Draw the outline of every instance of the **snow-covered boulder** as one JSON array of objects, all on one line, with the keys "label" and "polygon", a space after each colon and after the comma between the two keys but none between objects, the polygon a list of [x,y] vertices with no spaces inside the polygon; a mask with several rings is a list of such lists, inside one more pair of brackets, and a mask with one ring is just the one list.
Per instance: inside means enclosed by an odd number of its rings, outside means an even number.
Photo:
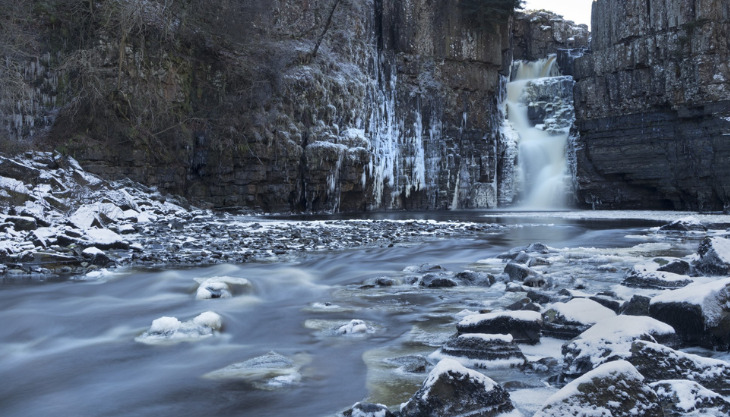
[{"label": "snow-covered boulder", "polygon": [[441,274],[428,273],[423,276],[420,281],[420,286],[431,288],[446,288],[455,287],[459,285],[455,280],[448,276]]},{"label": "snow-covered boulder", "polygon": [[382,404],[364,403],[358,402],[349,409],[343,412],[342,415],[345,417],[395,417],[396,415],[389,410],[386,406]]},{"label": "snow-covered boulder", "polygon": [[509,334],[485,334],[473,333],[467,334],[455,335],[448,340],[442,348],[432,354],[429,358],[437,360],[448,358],[456,360],[465,366],[490,369],[515,367],[525,365],[527,361],[520,349]]},{"label": "snow-covered boulder", "polygon": [[569,340],[577,336],[599,321],[613,317],[616,315],[614,311],[605,307],[597,302],[586,298],[575,298],[565,303],[555,303],[548,306],[546,311],[542,314],[543,322],[543,335],[560,339]]},{"label": "snow-covered boulder", "polygon": [[478,272],[467,270],[458,273],[454,276],[458,281],[465,285],[473,285],[489,287],[497,281],[493,275],[482,272]]},{"label": "snow-covered boulder", "polygon": [[401,417],[421,417],[428,416],[451,417],[463,416],[486,417],[497,416],[514,411],[514,407],[506,390],[490,378],[476,371],[466,368],[453,359],[442,359],[429,374],[422,386],[401,408]]},{"label": "snow-covered boulder", "polygon": [[724,350],[730,349],[730,277],[707,283],[696,283],[677,290],[666,292],[652,298],[650,304],[650,315],[655,318],[673,326],[684,343],[688,345],[693,345]]},{"label": "snow-covered boulder", "polygon": [[708,358],[675,350],[660,344],[643,341],[635,341],[631,348],[631,354],[627,359],[646,377],[649,382],[654,382],[662,380],[679,379],[692,380],[712,390],[724,395],[730,395],[730,363],[718,359]]},{"label": "snow-covered boulder", "polygon": [[539,342],[542,323],[542,317],[539,312],[529,311],[504,311],[482,314],[470,315],[462,319],[457,325],[458,333],[511,334],[516,343],[520,343],[535,344]]},{"label": "snow-covered boulder", "polygon": [[87,248],[82,251],[82,256],[86,259],[91,263],[95,265],[104,267],[111,263],[112,261],[106,253],[100,249],[92,246]]},{"label": "snow-covered boulder", "polygon": [[617,316],[600,321],[573,340],[565,344],[562,349],[564,364],[564,374],[570,376],[577,376],[589,371],[607,362],[626,358],[631,355],[631,345],[636,340],[644,340],[663,343],[676,344],[676,335],[674,329],[669,325],[646,316]]},{"label": "snow-covered boulder", "polygon": [[90,228],[85,231],[87,240],[91,245],[101,249],[129,249],[129,242],[125,241],[120,235],[108,229]]},{"label": "snow-covered boulder", "polygon": [[652,262],[636,265],[627,272],[622,285],[629,287],[653,289],[674,289],[686,286],[694,282],[687,276],[665,271],[659,271],[660,265]]},{"label": "snow-covered boulder", "polygon": [[686,380],[667,380],[653,383],[649,385],[657,394],[661,405],[664,410],[665,416],[679,416],[690,415],[713,416],[726,416],[730,415],[730,403],[720,395],[692,381]]},{"label": "snow-covered boulder", "polygon": [[37,221],[35,218],[28,216],[5,216],[5,221],[12,223],[15,229],[19,231],[29,231],[37,229],[38,226]]},{"label": "snow-covered boulder", "polygon": [[183,342],[197,341],[218,334],[222,327],[222,320],[221,316],[213,312],[209,311],[203,313],[188,321],[182,322],[174,317],[162,317],[153,321],[151,327],[141,335],[136,338],[135,341],[147,344],[165,344]]},{"label": "snow-covered boulder", "polygon": [[234,380],[240,380],[248,382],[258,389],[274,389],[294,385],[300,382],[302,378],[300,371],[302,364],[306,362],[307,358],[289,358],[273,351],[266,354],[250,359],[243,362],[235,363],[225,367],[208,373],[203,377],[211,379]]},{"label": "snow-covered boulder", "polygon": [[701,222],[698,218],[691,216],[687,216],[689,217],[684,217],[667,224],[660,227],[659,230],[663,232],[704,232],[708,230]]},{"label": "snow-covered boulder", "polygon": [[694,268],[701,273],[708,275],[726,275],[730,274],[730,240],[722,237],[706,237],[700,244],[698,250],[698,257],[693,263]]},{"label": "snow-covered boulder", "polygon": [[219,277],[203,278],[197,278],[194,280],[200,284],[196,292],[196,299],[201,300],[207,299],[228,298],[232,297],[233,295],[248,291],[253,287],[250,281],[244,278],[239,278],[224,276]]},{"label": "snow-covered boulder", "polygon": [[544,406],[533,417],[595,416],[620,416],[665,417],[656,393],[649,386],[644,383],[644,377],[629,363],[625,361],[614,361],[601,366],[573,381],[548,398]]},{"label": "snow-covered boulder", "polygon": [[373,331],[364,320],[353,319],[348,323],[339,327],[335,333],[342,335],[359,334],[371,333]]}]

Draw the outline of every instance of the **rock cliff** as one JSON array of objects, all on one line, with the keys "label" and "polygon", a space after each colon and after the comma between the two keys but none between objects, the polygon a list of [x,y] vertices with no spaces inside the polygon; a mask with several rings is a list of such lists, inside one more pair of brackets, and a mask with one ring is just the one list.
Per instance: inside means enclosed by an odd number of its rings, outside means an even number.
[{"label": "rock cliff", "polygon": [[730,3],[722,0],[599,0],[593,3],[592,34],[592,53],[577,60],[575,66],[575,87],[576,125],[580,135],[576,143],[576,187],[580,203],[598,208],[635,208],[713,210],[727,209],[730,205],[730,80],[730,49],[727,36],[730,31]]},{"label": "rock cliff", "polygon": [[0,107],[7,136],[21,143],[44,134],[51,146],[76,157],[86,169],[108,178],[126,177],[223,208],[248,206],[269,211],[298,211],[494,207],[497,203],[501,114],[499,102],[511,59],[508,22],[483,24],[470,17],[457,2],[417,0],[317,0],[232,2],[227,0],[176,2],[129,0],[76,2],[58,1],[20,3],[12,12],[29,19],[9,19],[13,22],[37,22],[20,29],[37,31],[32,53],[45,58],[31,59],[6,47],[3,73],[24,86],[25,97],[3,97]]}]

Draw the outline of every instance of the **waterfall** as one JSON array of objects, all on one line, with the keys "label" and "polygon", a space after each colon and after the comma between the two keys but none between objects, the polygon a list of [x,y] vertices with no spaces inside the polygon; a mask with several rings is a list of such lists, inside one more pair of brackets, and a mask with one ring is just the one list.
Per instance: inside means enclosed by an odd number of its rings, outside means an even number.
[{"label": "waterfall", "polygon": [[574,119],[574,111],[572,97],[572,77],[560,75],[556,62],[556,57],[553,55],[547,58],[532,62],[517,61],[514,65],[512,81],[507,84],[507,120],[518,143],[518,159],[515,183],[519,206],[526,209],[559,209],[567,206],[568,174],[566,154],[566,146],[570,127]]}]

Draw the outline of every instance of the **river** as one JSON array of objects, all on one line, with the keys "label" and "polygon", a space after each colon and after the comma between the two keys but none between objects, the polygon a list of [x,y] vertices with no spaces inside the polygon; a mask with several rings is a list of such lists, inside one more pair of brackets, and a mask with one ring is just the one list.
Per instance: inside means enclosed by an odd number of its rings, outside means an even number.
[{"label": "river", "polygon": [[[696,251],[697,237],[670,238],[652,229],[666,222],[665,214],[618,219],[562,214],[507,213],[474,211],[421,214],[373,214],[367,218],[427,218],[442,221],[494,223],[501,226],[477,236],[424,239],[394,245],[309,253],[269,261],[172,270],[117,270],[101,276],[45,281],[29,280],[4,282],[0,287],[0,414],[5,417],[25,416],[330,416],[363,399],[395,405],[407,400],[416,390],[427,374],[403,372],[386,359],[411,355],[429,355],[455,330],[455,323],[463,312],[502,307],[521,297],[520,293],[506,292],[504,284],[429,289],[407,284],[423,264],[438,265],[449,271],[475,270],[498,275],[505,266],[495,257],[515,247],[540,242],[558,250],[550,259],[556,288],[582,280],[587,292],[618,288],[625,269],[646,256],[684,256]],[[136,341],[158,317],[171,316],[186,321],[205,311],[214,311],[222,317],[221,333],[195,342],[149,344]],[[255,378],[217,379],[203,375],[272,352],[291,358],[297,373],[277,386]],[[547,376],[510,369],[485,372],[500,383],[511,382],[513,401],[527,415],[534,412],[540,401],[556,390],[545,380]],[[227,299],[196,300],[196,279],[217,276],[247,278],[254,289]],[[543,340],[542,346],[525,347],[526,355],[559,356],[560,341]],[[354,319],[362,320],[369,326],[366,333],[338,335],[336,329]],[[378,276],[396,279],[396,285],[388,287],[362,286]],[[289,221],[268,217],[258,221]],[[627,298],[630,289],[617,294]]]}]

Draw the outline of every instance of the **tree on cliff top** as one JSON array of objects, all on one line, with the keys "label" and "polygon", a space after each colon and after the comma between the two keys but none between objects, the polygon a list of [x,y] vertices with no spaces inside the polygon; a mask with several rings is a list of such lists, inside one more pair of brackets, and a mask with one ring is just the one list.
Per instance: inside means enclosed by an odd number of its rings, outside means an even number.
[{"label": "tree on cliff top", "polygon": [[461,0],[460,4],[465,16],[480,24],[501,24],[506,22],[514,13],[516,9],[522,9],[523,0]]}]

